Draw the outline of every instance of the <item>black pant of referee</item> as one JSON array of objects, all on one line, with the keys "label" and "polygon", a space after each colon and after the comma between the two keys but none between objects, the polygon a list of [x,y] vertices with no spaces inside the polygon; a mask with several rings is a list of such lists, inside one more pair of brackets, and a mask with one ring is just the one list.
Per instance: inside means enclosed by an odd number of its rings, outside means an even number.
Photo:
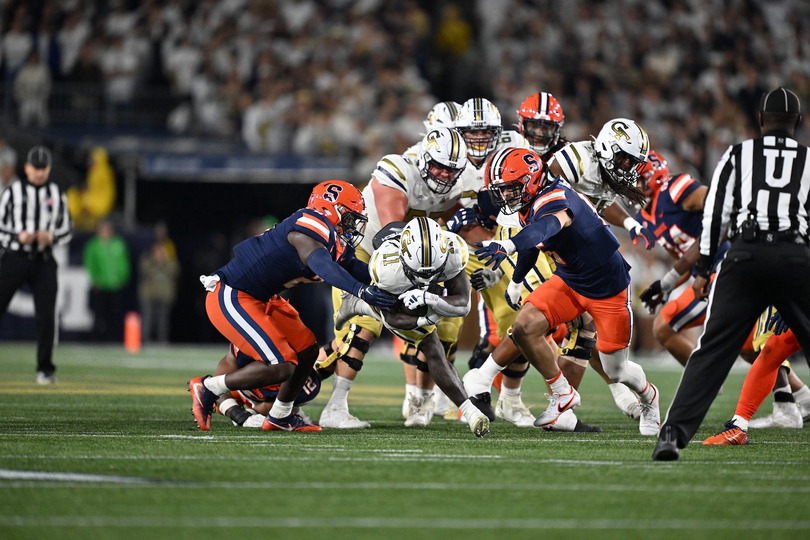
[{"label": "black pant of referee", "polygon": [[699,341],[698,347],[690,357],[661,432],[661,441],[665,436],[677,437],[677,448],[683,449],[694,436],[721,387],[759,316],[771,304],[775,306],[794,333],[805,351],[810,350],[810,247],[805,243],[764,234],[749,243],[739,239],[735,240],[722,263],[709,300],[704,332]]},{"label": "black pant of referee", "polygon": [[51,376],[57,369],[53,363],[53,353],[55,337],[55,310],[57,294],[57,264],[50,251],[32,253],[8,250],[0,258],[0,316],[5,313],[14,294],[20,287],[27,283],[32,290],[38,339],[37,352],[37,371]]}]

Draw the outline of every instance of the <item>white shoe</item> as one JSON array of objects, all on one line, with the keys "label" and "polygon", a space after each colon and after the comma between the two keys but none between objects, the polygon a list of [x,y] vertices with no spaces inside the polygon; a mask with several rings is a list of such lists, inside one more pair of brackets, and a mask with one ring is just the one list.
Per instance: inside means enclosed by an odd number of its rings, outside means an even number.
[{"label": "white shoe", "polygon": [[508,396],[500,395],[496,405],[495,412],[496,417],[503,419],[519,427],[533,427],[535,418],[531,413],[529,409],[523,402],[520,395],[514,396]]},{"label": "white shoe", "polygon": [[408,417],[403,424],[407,427],[426,427],[431,421],[433,416],[434,398],[432,394],[426,398],[410,394],[409,397],[409,410]]},{"label": "white shoe", "polygon": [[319,424],[321,427],[341,429],[363,429],[371,427],[369,423],[361,420],[350,414],[347,408],[327,404],[320,416]]},{"label": "white shoe", "polygon": [[476,415],[467,422],[471,431],[476,437],[483,437],[487,435],[490,431],[490,422],[486,415],[480,412]]},{"label": "white shoe", "polygon": [[536,427],[545,427],[549,424],[553,423],[561,414],[568,410],[573,409],[581,404],[581,398],[577,390],[571,387],[571,392],[566,394],[553,393],[552,395],[545,394],[550,402],[546,410],[537,417],[533,424]]},{"label": "white shoe", "polygon": [[639,420],[641,415],[641,407],[638,397],[625,385],[621,383],[612,383],[608,385],[614,399],[616,406],[627,416],[635,420]]},{"label": "white shoe", "polygon": [[294,414],[300,417],[305,423],[310,424],[315,424],[306,412],[302,408],[298,406],[294,406],[292,412]]},{"label": "white shoe", "polygon": [[660,412],[659,407],[660,395],[657,388],[652,383],[648,383],[654,391],[652,399],[647,403],[639,401],[641,412],[639,422],[639,430],[641,435],[648,436],[658,436],[660,429]]},{"label": "white shoe", "polygon": [[803,423],[810,423],[810,401],[806,401],[804,402],[797,402],[801,414],[803,418]]},{"label": "white shoe", "polygon": [[458,420],[458,409],[437,385],[434,389],[434,402],[433,415],[435,416],[442,417],[449,420]]},{"label": "white shoe", "polygon": [[491,381],[486,381],[484,377],[481,374],[479,368],[473,368],[466,373],[463,378],[463,386],[468,396],[476,396],[482,394],[491,392]]},{"label": "white shoe", "polygon": [[801,429],[803,426],[803,417],[798,405],[792,402],[773,402],[773,413],[761,418],[751,420],[748,427],[757,429],[764,428],[790,428]]},{"label": "white shoe", "polygon": [[409,417],[410,403],[409,398],[410,394],[406,392],[401,408],[402,416],[405,420]]},{"label": "white shoe", "polygon": [[242,427],[253,428],[257,428],[261,429],[264,421],[267,415],[256,414],[252,414],[242,425]]},{"label": "white shoe", "polygon": [[42,371],[38,371],[36,377],[36,382],[41,385],[45,385],[57,383],[59,381],[53,373],[48,374]]},{"label": "white shoe", "polygon": [[602,429],[596,426],[592,426],[584,423],[577,418],[573,410],[569,409],[562,414],[554,421],[544,426],[543,429],[547,431],[572,432],[602,432]]}]

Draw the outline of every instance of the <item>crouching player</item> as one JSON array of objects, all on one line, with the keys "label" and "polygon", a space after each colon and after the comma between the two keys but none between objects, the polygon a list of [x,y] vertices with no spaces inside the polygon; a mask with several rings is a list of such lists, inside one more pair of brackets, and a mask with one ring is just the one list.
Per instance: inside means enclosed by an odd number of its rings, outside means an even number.
[{"label": "crouching player", "polygon": [[[399,235],[387,239],[374,251],[369,264],[373,284],[381,290],[397,295],[400,301],[392,310],[382,311],[358,297],[347,296],[336,315],[335,327],[340,330],[351,317],[359,314],[377,318],[395,335],[415,346],[419,357],[425,357],[424,367],[442,391],[461,411],[474,435],[481,438],[489,432],[489,420],[468,398],[457,372],[447,359],[441,342],[436,331],[436,325],[442,317],[464,317],[470,310],[470,283],[465,271],[469,255],[466,245],[458,235],[443,230],[433,219],[418,216],[407,223]],[[413,396],[419,401],[405,424],[411,426],[426,426],[431,420],[433,408],[433,395]]]}]

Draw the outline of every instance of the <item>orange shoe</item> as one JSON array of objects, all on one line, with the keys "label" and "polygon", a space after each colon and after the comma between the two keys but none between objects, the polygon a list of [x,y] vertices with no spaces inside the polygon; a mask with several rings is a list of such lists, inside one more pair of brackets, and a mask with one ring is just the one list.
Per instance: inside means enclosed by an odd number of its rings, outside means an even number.
[{"label": "orange shoe", "polygon": [[701,443],[704,445],[744,445],[749,443],[749,438],[746,431],[738,427],[733,420],[724,423],[725,430],[713,436],[708,438]]},{"label": "orange shoe", "polygon": [[210,431],[211,415],[218,397],[205,386],[203,382],[208,376],[192,378],[188,382],[188,390],[192,396],[192,412],[200,430],[205,431]]},{"label": "orange shoe", "polygon": [[313,424],[309,424],[304,421],[297,415],[293,414],[283,418],[276,418],[268,415],[264,420],[261,428],[265,431],[279,430],[284,431],[311,431],[318,432],[323,431],[321,427]]}]

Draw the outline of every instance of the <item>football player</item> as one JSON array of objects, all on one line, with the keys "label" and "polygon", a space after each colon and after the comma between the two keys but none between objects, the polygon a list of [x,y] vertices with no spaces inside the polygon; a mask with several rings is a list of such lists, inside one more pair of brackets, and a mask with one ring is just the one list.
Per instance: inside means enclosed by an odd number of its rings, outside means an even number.
[{"label": "football player", "polygon": [[[369,265],[373,284],[383,290],[397,295],[402,304],[384,312],[355,297],[346,298],[336,316],[335,327],[340,330],[354,314],[362,313],[378,320],[395,335],[413,346],[425,359],[426,368],[444,394],[459,408],[473,433],[480,438],[489,432],[489,420],[468,398],[456,371],[446,357],[444,348],[439,338],[436,325],[442,318],[457,318],[466,316],[470,307],[470,284],[464,270],[469,256],[466,245],[459,236],[441,229],[437,222],[427,217],[416,217],[407,223],[398,234],[386,240],[374,251]],[[432,389],[422,389],[420,393],[409,395],[410,411],[404,425],[425,427],[429,424],[433,415],[434,397]]]},{"label": "football player", "polygon": [[247,390],[280,383],[278,396],[263,423],[263,430],[320,431],[320,426],[308,424],[292,413],[294,401],[309,377],[318,355],[318,348],[314,333],[304,325],[295,309],[279,293],[302,282],[324,281],[340,289],[363,298],[374,306],[387,307],[396,303],[396,298],[370,284],[367,264],[354,258],[354,247],[362,238],[367,219],[365,202],[359,190],[348,182],[331,180],[315,185],[306,207],[297,211],[273,228],[243,241],[233,248],[234,258],[211,275],[199,277],[206,291],[206,310],[211,321],[220,333],[241,352],[255,361],[227,374],[191,378],[188,384],[192,397],[192,411],[200,430],[209,431],[212,410],[219,397],[234,390]]},{"label": "football player", "polygon": [[[425,134],[416,153],[386,155],[379,161],[370,181],[363,192],[368,208],[368,221],[366,233],[357,251],[358,258],[367,262],[373,250],[373,237],[387,224],[398,221],[407,221],[416,216],[426,216],[434,219],[450,217],[462,194],[462,185],[457,181],[467,162],[467,152],[464,140],[454,128],[438,127]],[[370,424],[350,415],[348,407],[348,394],[371,344],[381,333],[383,323],[372,317],[357,317],[342,329],[335,332],[335,340],[325,347],[326,359],[319,364],[325,368],[336,362],[333,390],[319,420],[321,426],[337,428],[369,428]],[[417,365],[424,377],[423,386],[432,386],[425,366]],[[340,291],[332,290],[336,313],[340,304]]]},{"label": "football player", "polygon": [[[540,156],[529,149],[506,149],[493,156],[487,166],[485,177],[490,194],[502,213],[518,214],[523,229],[511,239],[484,242],[476,253],[479,259],[496,268],[512,253],[518,253],[518,260],[507,290],[508,302],[519,309],[510,337],[526,358],[541,372],[552,392],[548,408],[535,420],[535,426],[544,427],[554,423],[560,415],[580,404],[580,396],[558,367],[555,350],[546,340],[546,334],[551,328],[589,312],[597,329],[596,346],[600,353],[605,372],[611,379],[626,385],[637,393],[641,410],[639,430],[642,435],[656,436],[660,429],[659,395],[656,387],[648,382],[642,367],[628,359],[632,320],[628,295],[629,267],[618,250],[619,242],[591,203],[577,193],[561,178],[550,178]],[[554,258],[556,265],[553,277],[538,286],[522,302],[523,280],[528,270],[533,267],[541,250]],[[481,368],[471,370],[464,376],[464,387],[470,395],[488,391],[496,374],[504,367],[495,362],[492,354]]]}]

